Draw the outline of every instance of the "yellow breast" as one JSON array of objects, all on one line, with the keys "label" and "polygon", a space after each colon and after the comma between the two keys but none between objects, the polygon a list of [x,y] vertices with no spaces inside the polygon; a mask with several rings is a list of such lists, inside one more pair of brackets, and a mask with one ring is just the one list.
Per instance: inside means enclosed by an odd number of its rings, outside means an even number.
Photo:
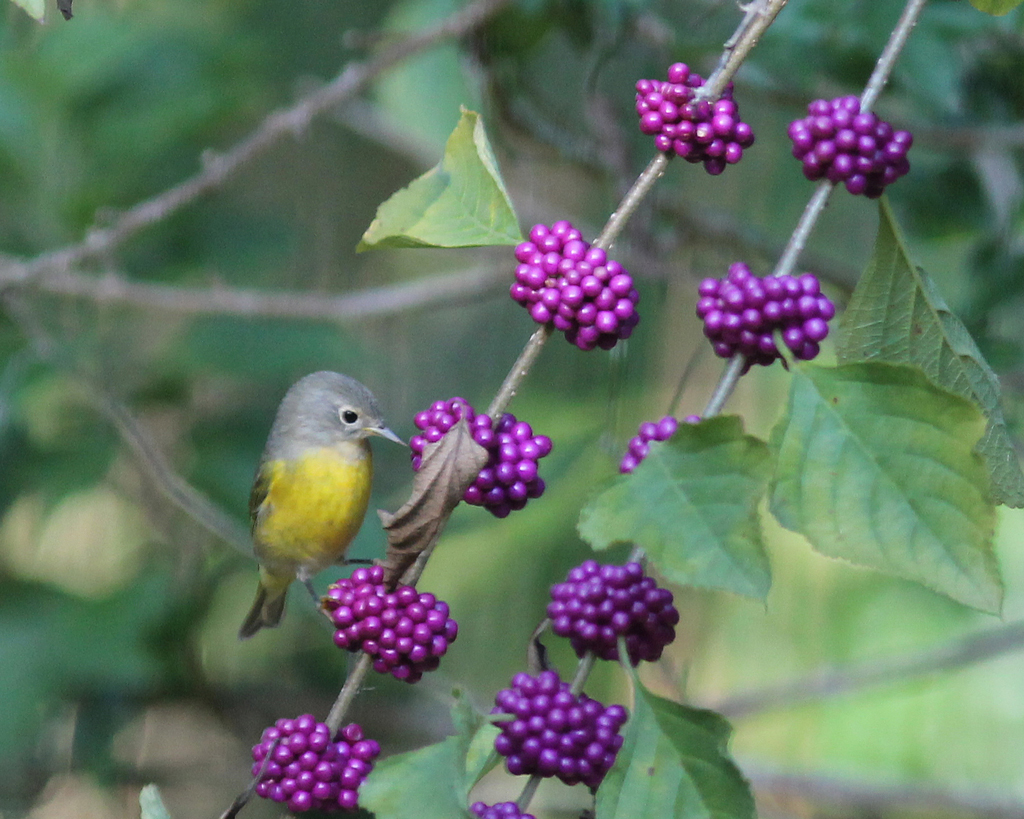
[{"label": "yellow breast", "polygon": [[256,556],[271,571],[293,572],[300,567],[316,572],[340,560],[361,526],[369,502],[372,473],[372,461],[369,448],[352,446],[347,453],[328,448],[313,450],[292,461],[270,461],[264,464],[260,479],[265,481],[266,495],[256,512],[253,530]]}]

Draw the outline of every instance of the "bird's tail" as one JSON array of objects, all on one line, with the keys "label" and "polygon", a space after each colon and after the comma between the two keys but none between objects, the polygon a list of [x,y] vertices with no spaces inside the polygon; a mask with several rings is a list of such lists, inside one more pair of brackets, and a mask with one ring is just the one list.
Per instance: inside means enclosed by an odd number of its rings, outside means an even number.
[{"label": "bird's tail", "polygon": [[239,639],[245,639],[251,637],[263,627],[277,627],[283,616],[287,591],[294,576],[269,575],[261,566],[259,586],[254,602],[239,631]]}]

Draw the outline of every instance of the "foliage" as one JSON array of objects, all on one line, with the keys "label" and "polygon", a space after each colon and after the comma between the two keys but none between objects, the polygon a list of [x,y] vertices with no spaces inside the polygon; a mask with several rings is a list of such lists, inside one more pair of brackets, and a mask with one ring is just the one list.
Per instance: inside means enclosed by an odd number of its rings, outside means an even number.
[{"label": "foliage", "polygon": [[[218,813],[246,784],[248,749],[264,726],[299,701],[326,713],[344,664],[297,593],[281,630],[240,646],[234,639],[256,569],[209,535],[166,472],[179,473],[243,526],[249,481],[280,395],[297,376],[322,367],[346,371],[374,388],[393,428],[408,436],[413,412],[438,397],[462,393],[482,407],[534,328],[506,296],[522,226],[568,217],[594,237],[653,150],[634,125],[632,82],[682,58],[710,75],[740,16],[733,4],[544,0],[513,3],[471,33],[374,70],[358,95],[260,150],[197,197],[91,253],[133,204],[217,168],[218,159],[289,106],[461,7],[450,0],[378,4],[211,0],[202,12],[159,0],[129,4],[76,0],[74,20],[33,21],[13,6],[0,27],[0,619],[0,811],[14,815],[43,806],[64,769],[81,770],[109,791],[157,778],[139,797],[144,817]],[[476,790],[512,788],[491,751],[494,731],[477,708],[518,669],[551,585],[592,546],[618,561],[636,543],[676,591],[683,617],[676,646],[628,692],[617,668],[596,671],[587,691],[630,706],[625,746],[595,799],[598,815],[752,816],[757,763],[882,780],[1013,792],[1021,759],[1019,669],[1012,656],[955,678],[949,673],[805,710],[767,705],[730,725],[703,705],[824,667],[916,652],[994,624],[975,610],[1020,616],[1019,515],[1024,489],[1017,453],[1024,343],[1021,171],[1021,10],[1015,2],[931,0],[874,110],[917,134],[910,173],[879,207],[837,194],[801,258],[843,306],[841,330],[819,363],[747,374],[725,415],[682,427],[629,476],[610,475],[624,443],[646,417],[701,411],[721,371],[703,349],[691,295],[698,280],[741,258],[767,274],[812,192],[789,153],[784,124],[822,93],[859,93],[900,11],[894,4],[792,0],[747,59],[734,89],[759,137],[741,164],[714,179],[676,159],[613,249],[638,280],[642,321],[625,349],[587,355],[554,338],[519,389],[514,410],[556,441],[543,469],[548,492],[511,521],[459,506],[424,581],[450,604],[463,629],[431,691],[465,688],[451,714],[400,684],[375,680],[354,707],[386,752],[360,796],[378,816],[459,816]],[[374,503],[398,510],[412,482],[406,453],[378,451]],[[371,519],[352,555],[380,558],[386,538]],[[139,451],[110,404],[129,407],[155,458]],[[576,658],[552,639],[547,658],[560,666]]]}]

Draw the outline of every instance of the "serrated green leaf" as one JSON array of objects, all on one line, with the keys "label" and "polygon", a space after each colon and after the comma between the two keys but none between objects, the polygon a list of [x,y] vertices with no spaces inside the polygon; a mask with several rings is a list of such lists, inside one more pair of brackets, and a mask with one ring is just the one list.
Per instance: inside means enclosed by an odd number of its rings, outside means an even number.
[{"label": "serrated green leaf", "polygon": [[845,312],[837,346],[837,355],[840,363],[874,360],[916,365],[938,385],[975,402],[987,417],[987,427],[978,447],[990,474],[993,497],[997,502],[1018,508],[1024,506],[1024,477],[1001,411],[999,381],[962,323],[948,308],[925,273],[913,265],[889,206],[883,199],[880,205],[879,230],[872,259],[857,285]]},{"label": "serrated green leaf", "polygon": [[458,734],[417,750],[392,756],[379,763],[360,789],[359,804],[379,816],[389,819],[449,819],[460,816],[468,816],[467,805],[469,792],[475,784],[495,763],[493,744],[499,730],[480,717],[472,721],[477,725],[474,729],[466,720],[467,714],[457,703],[453,713],[453,720],[464,729]]},{"label": "serrated green leaf", "polygon": [[139,796],[139,800],[141,815],[141,819],[170,819],[170,815],[164,804],[158,788],[155,784],[148,784],[142,788]]},{"label": "serrated green leaf", "polygon": [[596,798],[597,819],[632,819],[636,817],[671,817],[681,819],[753,819],[754,803],[748,784],[726,751],[731,729],[726,720],[714,712],[691,708],[659,697],[637,684],[638,695],[615,764],[603,781]]},{"label": "serrated green leaf", "polygon": [[981,11],[994,16],[1001,16],[1006,14],[1021,4],[1024,0],[970,0],[972,6]]},{"label": "serrated green leaf", "polygon": [[33,18],[41,22],[45,16],[45,0],[13,0],[14,3],[20,7]]},{"label": "serrated green leaf", "polygon": [[376,216],[364,234],[356,250],[360,251],[378,247],[460,247],[516,244],[522,240],[515,213],[484,130],[482,121],[477,113],[462,108],[462,117],[448,140],[442,162],[379,205]]},{"label": "serrated green leaf", "polygon": [[961,602],[985,611],[999,612],[1003,590],[991,543],[996,509],[987,498],[988,480],[982,460],[973,450],[985,427],[985,418],[973,403],[936,386],[916,367],[873,362],[832,368],[801,366],[794,369],[787,411],[772,433],[771,444],[778,456],[770,507],[783,526],[803,534],[819,552],[920,583]]},{"label": "serrated green leaf", "polygon": [[744,434],[738,417],[718,417],[696,424],[683,424],[669,442],[652,444],[650,453],[632,474],[621,476],[582,510],[578,527],[581,536],[599,551],[619,542],[632,542],[643,548],[662,574],[675,583],[731,591],[764,600],[771,583],[769,564],[761,540],[756,508],[765,491],[769,477],[768,449],[764,442]]}]

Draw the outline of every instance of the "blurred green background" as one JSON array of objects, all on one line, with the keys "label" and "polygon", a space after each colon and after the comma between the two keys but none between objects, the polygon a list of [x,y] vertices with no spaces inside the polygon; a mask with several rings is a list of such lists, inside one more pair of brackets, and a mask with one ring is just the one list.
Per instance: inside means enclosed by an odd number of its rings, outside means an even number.
[{"label": "blurred green background", "polygon": [[[244,527],[249,484],[278,400],[292,380],[321,367],[344,371],[373,388],[398,434],[410,436],[414,412],[454,394],[486,407],[533,326],[506,295],[513,264],[508,250],[353,252],[380,202],[437,161],[462,105],[481,111],[523,226],[569,217],[592,240],[653,149],[636,129],[632,84],[682,59],[707,76],[740,17],[735,4],[716,0],[519,0],[459,44],[446,41],[380,75],[365,93],[262,152],[209,194],[61,276],[19,284],[17,262],[81,241],[91,227],[115,224],[119,212],[184,180],[266,121],[384,43],[435,23],[462,5],[454,0],[247,0],[78,0],[69,23],[51,10],[41,26],[10,3],[0,13],[0,749],[0,813],[5,816],[135,817],[140,785],[158,782],[174,817],[218,815],[247,783],[248,749],[275,717],[326,713],[346,670],[305,596],[294,592],[283,627],[241,644],[235,634],[255,588],[255,565],[177,507],[113,420],[110,405],[127,407],[147,443],[174,471]],[[614,250],[639,282],[643,323],[615,352],[584,354],[555,337],[510,409],[556,442],[542,469],[548,493],[503,522],[474,507],[458,509],[420,586],[449,600],[462,628],[440,671],[414,687],[374,677],[353,712],[389,754],[445,735],[450,689],[461,687],[481,709],[524,663],[526,640],[543,613],[548,587],[587,554],[574,529],[580,507],[609,477],[639,421],[664,416],[681,388],[680,414],[700,412],[720,372],[693,318],[694,283],[741,258],[766,274],[813,190],[790,157],[784,127],[813,97],[859,93],[900,11],[896,3],[791,0],[737,76],[736,97],[759,142],[718,179],[677,160]],[[911,173],[889,193],[917,257],[1002,376],[1011,428],[1019,429],[1024,403],[1024,14],[989,17],[956,0],[932,0],[875,110],[916,134]],[[735,753],[758,789],[762,816],[1024,816],[1024,658],[1011,650],[961,669],[943,668],[803,704],[765,704],[736,719]],[[679,588],[680,638],[644,679],[663,694],[703,705],[833,668],[911,657],[1000,624],[921,589],[819,557],[764,516],[775,581],[767,605]],[[870,254],[878,214],[872,202],[837,193],[802,258],[841,304]],[[371,315],[290,318],[273,298],[246,312],[232,293],[340,295],[378,288]],[[779,367],[750,373],[727,407],[763,437],[781,410],[787,377]],[[1024,618],[1024,515],[1003,510],[996,544],[1007,587],[1006,622]],[[411,486],[407,453],[378,445],[374,508],[397,509]],[[104,277],[178,288],[185,297],[172,308],[103,290]],[[541,788],[538,816],[578,815],[582,793],[553,784]],[[352,555],[381,556],[384,537],[371,513]],[[617,670],[601,670],[587,689],[596,697],[627,697]],[[515,799],[519,785],[497,771],[480,786],[485,799]],[[431,300],[431,289],[458,275],[479,283],[462,297]],[[250,804],[247,816],[275,816],[271,804]],[[552,656],[568,670],[569,653],[552,642]],[[213,293],[240,309],[209,310]],[[398,299],[426,281],[426,299]]]}]

